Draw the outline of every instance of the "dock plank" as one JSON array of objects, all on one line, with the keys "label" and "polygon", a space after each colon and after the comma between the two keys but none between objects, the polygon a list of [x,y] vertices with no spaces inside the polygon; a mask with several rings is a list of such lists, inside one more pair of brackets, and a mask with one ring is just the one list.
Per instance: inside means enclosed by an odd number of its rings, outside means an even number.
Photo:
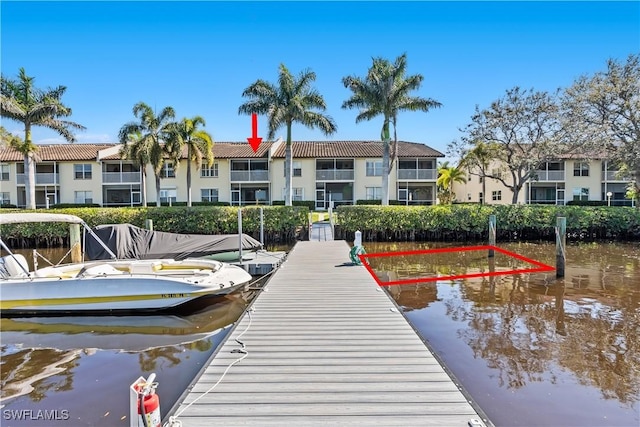
[{"label": "dock plank", "polygon": [[[194,426],[215,425],[377,425],[425,426],[429,425],[466,426],[472,420],[482,420],[481,416],[390,300],[363,267],[347,265],[349,247],[343,240],[298,243],[255,301],[197,379],[170,412],[186,425]],[[246,355],[238,353],[239,348],[248,351]]]}]

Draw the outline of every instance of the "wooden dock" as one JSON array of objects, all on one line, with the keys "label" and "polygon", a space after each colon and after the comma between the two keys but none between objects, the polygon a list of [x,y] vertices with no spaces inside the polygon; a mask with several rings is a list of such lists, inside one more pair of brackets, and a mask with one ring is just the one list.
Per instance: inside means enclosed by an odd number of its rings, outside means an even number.
[{"label": "wooden dock", "polygon": [[[266,426],[300,425],[477,426],[491,425],[474,407],[434,357],[385,292],[379,288],[364,267],[348,265],[349,248],[345,241],[298,242],[283,264],[211,359],[208,365],[168,414],[176,415],[182,426],[239,425]],[[235,339],[239,338],[244,344],[247,355],[236,352],[243,347]],[[208,392],[228,368],[226,375],[214,389]],[[245,358],[229,368],[240,356]]]}]

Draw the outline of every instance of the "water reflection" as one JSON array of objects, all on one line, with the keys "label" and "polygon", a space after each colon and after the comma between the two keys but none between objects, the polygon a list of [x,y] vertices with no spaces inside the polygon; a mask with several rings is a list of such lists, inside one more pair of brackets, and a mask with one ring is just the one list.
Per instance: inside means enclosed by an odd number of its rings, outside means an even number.
[{"label": "water reflection", "polygon": [[[408,318],[428,341],[489,416],[498,425],[530,425],[533,418],[536,425],[567,425],[567,415],[571,414],[571,425],[638,425],[640,394],[640,250],[636,244],[589,244],[567,247],[566,278],[556,280],[554,272],[440,281],[388,287],[388,292],[405,311]],[[465,272],[500,271],[505,261],[496,255],[494,266],[487,257],[443,255],[430,255],[429,260],[398,258],[396,270],[390,257],[379,263],[372,257],[371,265],[379,275],[400,279],[422,277],[447,271]],[[507,244],[500,247],[551,265],[555,264],[554,246],[547,244]],[[376,245],[368,244],[366,250],[380,252]],[[400,250],[416,249],[408,244]],[[541,395],[541,390],[548,390],[548,396]]]},{"label": "water reflection", "polygon": [[[1,362],[1,402],[27,394],[31,402],[38,402],[51,392],[57,393],[72,390],[75,369],[79,366],[80,360],[108,350],[124,353],[135,354],[139,365],[139,372],[144,373],[175,367],[183,361],[185,354],[196,352],[210,353],[220,340],[210,339],[214,335],[223,336],[244,310],[250,295],[238,292],[227,296],[212,298],[202,311],[186,317],[170,316],[134,316],[14,318],[0,319],[0,327],[2,331]],[[136,375],[130,373],[130,377],[136,379]]]}]

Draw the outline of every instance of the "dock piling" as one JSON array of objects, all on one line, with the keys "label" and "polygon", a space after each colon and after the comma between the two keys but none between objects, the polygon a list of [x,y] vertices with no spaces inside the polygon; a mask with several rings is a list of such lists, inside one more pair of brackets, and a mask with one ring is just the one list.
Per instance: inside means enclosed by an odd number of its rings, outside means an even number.
[{"label": "dock piling", "polygon": [[[489,218],[489,245],[491,246],[495,246],[496,244],[496,215],[490,215]],[[489,249],[488,253],[488,257],[492,259],[495,255],[495,253],[494,249]]]},{"label": "dock piling", "polygon": [[566,254],[565,250],[566,244],[566,217],[557,217],[557,224],[555,229],[556,237],[556,278],[561,278],[565,276],[565,272]]}]

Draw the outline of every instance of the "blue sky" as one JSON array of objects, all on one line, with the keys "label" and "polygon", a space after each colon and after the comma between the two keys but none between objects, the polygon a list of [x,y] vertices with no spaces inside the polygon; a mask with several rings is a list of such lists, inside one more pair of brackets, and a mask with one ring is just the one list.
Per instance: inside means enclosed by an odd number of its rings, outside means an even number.
[{"label": "blue sky", "polygon": [[[629,54],[640,52],[640,2],[222,2],[124,2],[19,2],[1,1],[1,63],[3,76],[15,78],[23,66],[39,87],[68,86],[63,101],[74,110],[71,119],[88,127],[77,135],[79,142],[117,142],[118,129],[133,118],[132,106],[140,100],[158,109],[173,105],[179,118],[200,115],[208,122],[206,128],[217,141],[245,141],[251,130],[251,117],[237,115],[243,89],[259,78],[276,82],[278,65],[283,62],[294,74],[308,67],[317,73],[316,88],[324,95],[329,113],[338,124],[338,132],[327,139],[320,131],[294,125],[293,140],[358,139],[379,139],[382,118],[355,125],[356,110],[341,110],[342,103],[351,94],[340,82],[345,75],[365,75],[373,56],[393,59],[406,51],[409,74],[422,74],[426,79],[417,94],[440,101],[444,107],[425,113],[402,113],[398,120],[398,139],[424,143],[445,153],[447,143],[461,136],[458,129],[468,124],[477,104],[483,109],[513,86],[551,91],[571,84],[578,76],[605,70],[607,58],[625,59]],[[37,128],[32,136],[37,143],[64,142],[58,135]],[[22,135],[20,124],[2,119],[3,127]],[[266,136],[266,118],[259,117],[259,136]],[[277,135],[286,136],[283,128]]]}]

